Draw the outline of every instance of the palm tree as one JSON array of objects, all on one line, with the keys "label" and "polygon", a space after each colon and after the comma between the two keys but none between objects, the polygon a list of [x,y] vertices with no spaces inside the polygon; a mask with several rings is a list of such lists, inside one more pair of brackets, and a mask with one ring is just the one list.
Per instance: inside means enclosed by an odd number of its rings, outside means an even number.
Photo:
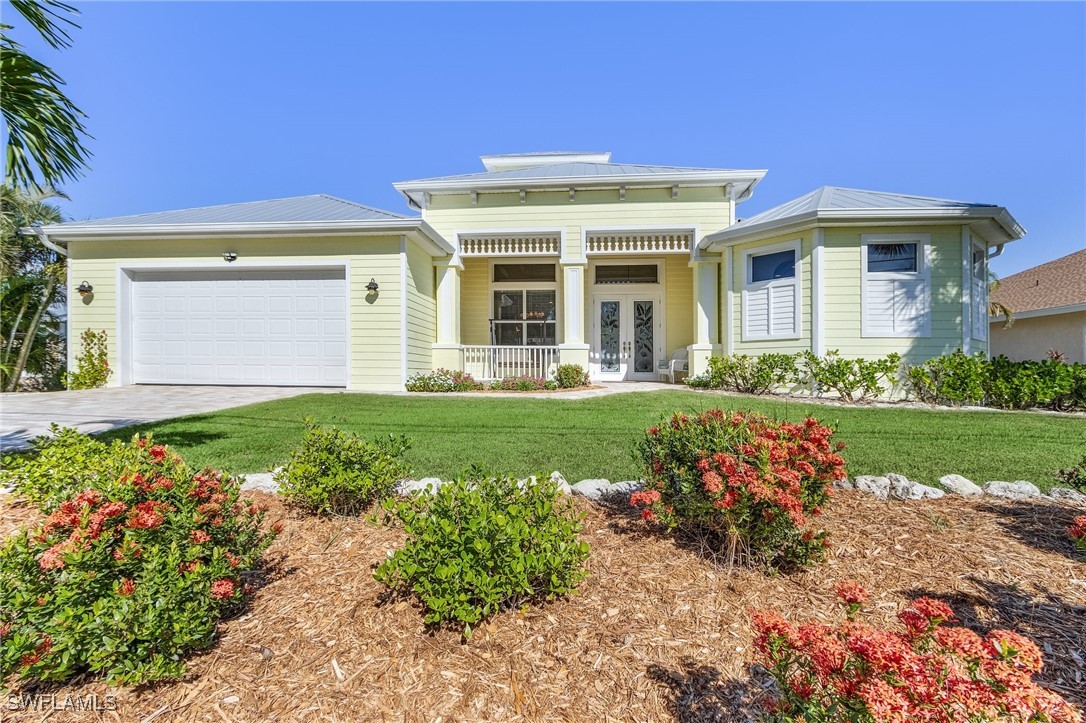
[{"label": "palm tree", "polygon": [[990,317],[1004,315],[1005,319],[1003,328],[1011,328],[1015,322],[1014,313],[1010,308],[1003,304],[992,299],[992,295],[1001,285],[1000,279],[993,273],[989,270],[988,275],[988,313]]},{"label": "palm tree", "polygon": [[[83,145],[83,138],[88,136],[81,120],[87,116],[62,92],[64,81],[50,68],[29,55],[7,34],[12,25],[0,24],[0,94],[3,98],[2,111],[7,136],[5,185],[27,189],[57,186],[63,181],[75,179],[86,166],[90,154]],[[10,0],[11,7],[54,48],[70,47],[72,40],[65,27],[80,27],[66,15],[78,13],[75,8],[57,0]]]},{"label": "palm tree", "polygon": [[59,208],[47,202],[48,198],[59,195],[54,191],[24,192],[5,186],[0,191],[0,270],[2,277],[0,284],[0,389],[15,392],[24,371],[29,368],[40,373],[47,372],[59,342],[59,330],[53,308],[63,297],[66,268],[62,255],[41,243],[36,235],[21,233],[28,227],[64,221]]}]

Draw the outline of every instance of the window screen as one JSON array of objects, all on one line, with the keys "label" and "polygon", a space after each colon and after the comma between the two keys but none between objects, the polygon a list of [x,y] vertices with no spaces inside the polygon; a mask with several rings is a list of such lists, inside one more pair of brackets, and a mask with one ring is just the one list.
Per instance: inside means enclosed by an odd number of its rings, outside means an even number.
[{"label": "window screen", "polygon": [[595,266],[595,284],[609,284],[658,283],[658,264],[620,265],[607,265]]},{"label": "window screen", "polygon": [[554,282],[556,277],[554,264],[539,264],[526,263],[522,264],[494,264],[494,282],[507,282],[511,281],[522,282]]},{"label": "window screen", "polygon": [[759,255],[751,257],[751,283],[755,283],[777,279],[795,278],[795,251],[789,250],[781,252]]},{"label": "window screen", "polygon": [[896,243],[894,244],[869,244],[867,248],[867,271],[875,273],[882,272],[914,272],[918,271],[917,262],[917,255],[918,243]]}]

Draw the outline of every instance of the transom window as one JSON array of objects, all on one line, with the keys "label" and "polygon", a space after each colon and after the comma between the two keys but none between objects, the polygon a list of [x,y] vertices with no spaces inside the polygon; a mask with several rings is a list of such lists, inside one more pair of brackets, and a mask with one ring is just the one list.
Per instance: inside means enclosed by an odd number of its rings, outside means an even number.
[{"label": "transom window", "polygon": [[755,283],[795,277],[795,250],[777,252],[751,256],[750,282]]},{"label": "transom window", "polygon": [[873,243],[867,245],[867,272],[872,273],[884,273],[888,272],[903,273],[916,273],[918,269],[917,243]]},{"label": "transom window", "polygon": [[659,268],[657,264],[603,264],[595,266],[595,284],[659,284]]},{"label": "transom window", "polygon": [[493,281],[498,283],[507,282],[556,282],[555,264],[523,263],[501,263],[493,265]]}]

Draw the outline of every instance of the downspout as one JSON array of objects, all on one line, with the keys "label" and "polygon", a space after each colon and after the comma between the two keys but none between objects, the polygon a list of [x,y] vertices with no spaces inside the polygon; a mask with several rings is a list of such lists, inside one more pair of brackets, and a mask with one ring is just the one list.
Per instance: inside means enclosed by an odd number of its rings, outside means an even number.
[{"label": "downspout", "polygon": [[62,256],[67,257],[68,255],[66,250],[58,246],[50,240],[47,234],[41,226],[32,226],[20,229],[20,235],[28,235],[33,234],[37,236],[39,241],[47,248]]},{"label": "downspout", "polygon": [[987,258],[990,260],[999,256],[1003,253],[1005,244],[998,244],[993,251],[989,250]]}]

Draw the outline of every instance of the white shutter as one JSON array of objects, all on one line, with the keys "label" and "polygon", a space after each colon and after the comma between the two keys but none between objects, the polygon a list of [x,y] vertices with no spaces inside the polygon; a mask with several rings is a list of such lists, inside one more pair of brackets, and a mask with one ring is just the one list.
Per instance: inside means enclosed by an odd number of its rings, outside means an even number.
[{"label": "white shutter", "polygon": [[874,336],[916,336],[928,333],[928,301],[927,284],[925,279],[879,278],[873,273],[867,278],[864,314],[865,326],[865,333]]},{"label": "white shutter", "polygon": [[877,279],[870,276],[867,282],[865,304],[865,332],[876,335],[895,335],[895,281],[891,279]]},{"label": "white shutter", "polygon": [[743,313],[745,335],[752,338],[763,337],[770,335],[770,296],[771,290],[769,286],[756,289],[749,289],[745,291]]},{"label": "white shutter", "polygon": [[770,333],[775,336],[791,336],[796,334],[797,326],[796,282],[790,283],[779,283],[769,287],[770,293]]},{"label": "white shutter", "polygon": [[926,333],[927,303],[926,285],[922,279],[908,280],[894,280],[894,333],[904,335],[920,335]]}]

